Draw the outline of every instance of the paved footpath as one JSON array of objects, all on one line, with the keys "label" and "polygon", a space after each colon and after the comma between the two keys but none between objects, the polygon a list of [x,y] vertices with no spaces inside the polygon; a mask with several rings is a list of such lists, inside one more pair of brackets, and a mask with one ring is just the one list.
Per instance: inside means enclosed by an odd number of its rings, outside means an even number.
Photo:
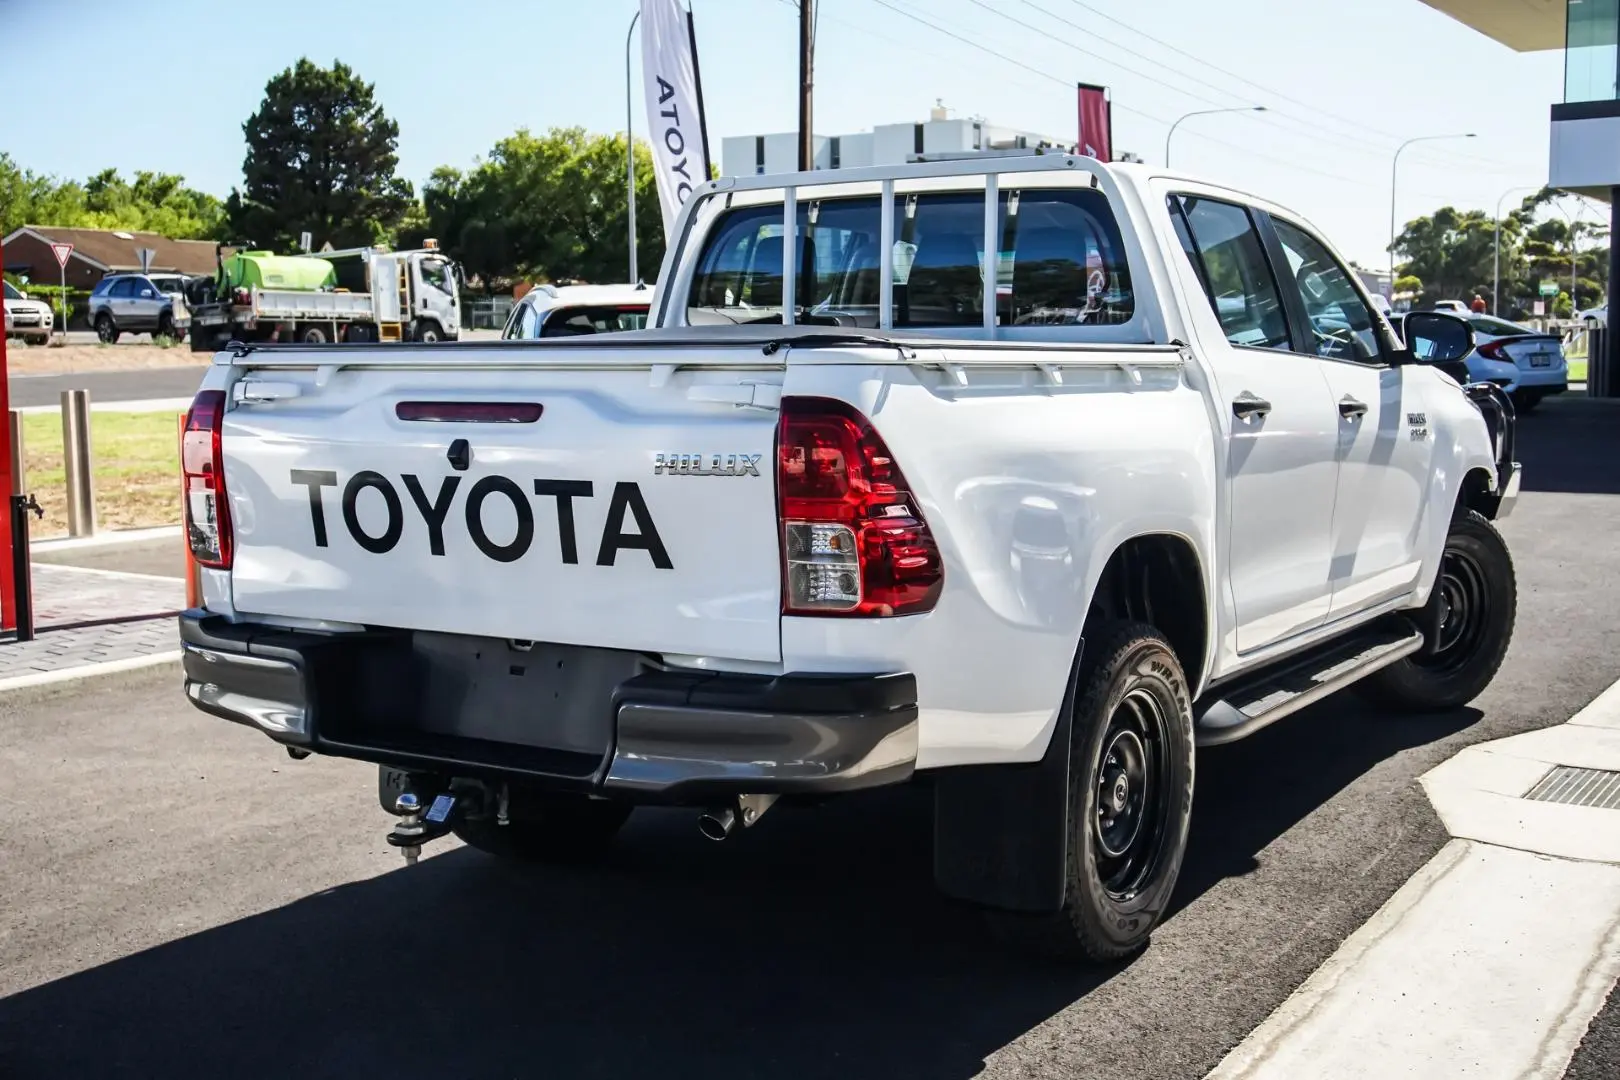
[{"label": "paved footpath", "polygon": [[184,607],[185,589],[182,578],[37,562],[32,567],[36,638],[28,642],[0,641],[0,691],[102,671],[162,662],[178,655],[179,641],[174,615]]}]

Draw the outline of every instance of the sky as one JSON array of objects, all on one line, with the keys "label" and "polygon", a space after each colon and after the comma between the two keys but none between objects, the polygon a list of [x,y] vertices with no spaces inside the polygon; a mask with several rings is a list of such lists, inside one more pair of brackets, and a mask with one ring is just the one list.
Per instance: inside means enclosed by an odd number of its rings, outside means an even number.
[{"label": "sky", "polygon": [[[1311,219],[1349,257],[1375,269],[1388,263],[1392,153],[1404,138],[1474,132],[1477,137],[1420,143],[1401,155],[1395,207],[1400,222],[1447,204],[1493,212],[1505,192],[1542,186],[1547,176],[1550,104],[1562,98],[1562,53],[1517,54],[1415,0],[821,0],[816,50],[815,129],[824,136],[868,130],[876,124],[922,121],[938,100],[957,115],[1073,140],[1076,81],[1109,85],[1114,104],[1115,146],[1162,164],[1169,123],[1192,110],[1264,104],[1266,112],[1202,116],[1184,121],[1174,135],[1174,166],[1284,204]],[[191,185],[223,197],[241,180],[242,122],[257,108],[267,79],[305,56],[323,64],[341,58],[375,86],[379,101],[400,126],[400,174],[418,185],[441,163],[465,168],[512,131],[576,125],[604,133],[625,126],[625,33],[639,0],[512,0],[496,5],[280,0],[273,5],[167,0],[159,8],[94,0],[94,15],[60,0],[0,0],[0,41],[9,42],[0,113],[0,149],[31,170],[81,179],[107,167],[181,173]],[[797,124],[797,0],[693,0],[711,155],[718,162],[721,137],[793,130]],[[637,43],[633,115],[636,132],[646,135]]]}]

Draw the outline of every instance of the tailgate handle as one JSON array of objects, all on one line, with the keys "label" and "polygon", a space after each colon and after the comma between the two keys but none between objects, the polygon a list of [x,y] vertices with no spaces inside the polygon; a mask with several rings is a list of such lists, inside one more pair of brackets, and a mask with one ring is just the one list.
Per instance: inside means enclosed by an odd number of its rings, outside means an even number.
[{"label": "tailgate handle", "polygon": [[687,392],[688,400],[695,401],[732,404],[740,408],[757,408],[774,411],[779,408],[782,387],[778,384],[745,382],[738,384],[702,384],[691,386]]},{"label": "tailgate handle", "polygon": [[247,404],[289,399],[299,397],[301,393],[301,388],[298,383],[252,380],[242,380],[235,385],[233,393],[236,402]]}]

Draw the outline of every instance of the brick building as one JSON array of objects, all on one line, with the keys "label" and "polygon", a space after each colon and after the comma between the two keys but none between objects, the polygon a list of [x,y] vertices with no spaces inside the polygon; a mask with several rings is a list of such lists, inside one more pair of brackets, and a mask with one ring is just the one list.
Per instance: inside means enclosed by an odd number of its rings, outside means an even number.
[{"label": "brick building", "polygon": [[5,273],[26,276],[31,282],[55,286],[62,276],[50,245],[63,242],[74,245],[67,267],[67,284],[71,289],[88,290],[109,273],[141,270],[139,251],[144,248],[154,250],[150,271],[210,276],[216,269],[215,242],[203,240],[176,240],[147,232],[24,225],[0,240]]}]

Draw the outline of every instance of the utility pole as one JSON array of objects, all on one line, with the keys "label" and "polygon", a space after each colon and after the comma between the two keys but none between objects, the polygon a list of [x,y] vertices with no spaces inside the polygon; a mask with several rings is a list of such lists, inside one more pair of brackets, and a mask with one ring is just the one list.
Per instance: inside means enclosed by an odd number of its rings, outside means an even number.
[{"label": "utility pole", "polygon": [[800,73],[799,136],[798,169],[803,173],[813,169],[813,85],[815,0],[799,0],[800,12],[799,59]]}]

